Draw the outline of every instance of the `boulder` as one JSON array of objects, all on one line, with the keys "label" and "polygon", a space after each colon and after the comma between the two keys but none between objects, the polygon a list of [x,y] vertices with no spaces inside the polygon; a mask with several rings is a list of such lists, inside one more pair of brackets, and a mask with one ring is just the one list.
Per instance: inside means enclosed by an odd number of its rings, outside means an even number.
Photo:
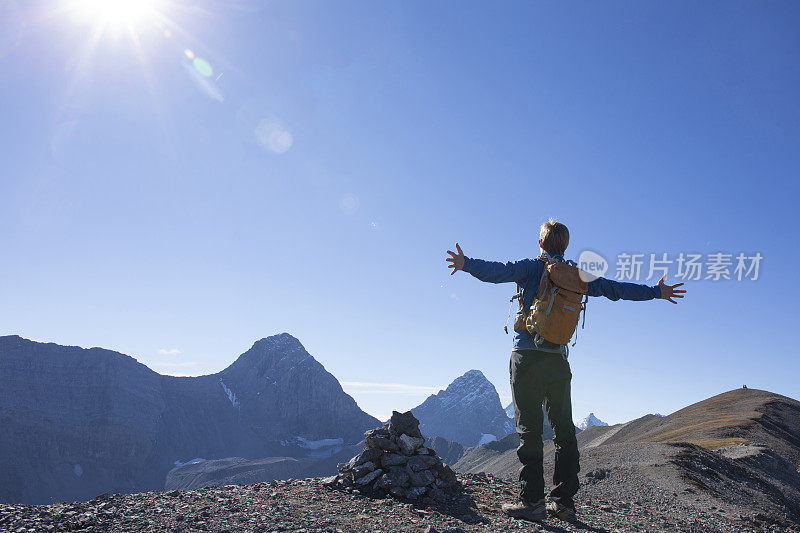
[{"label": "boulder", "polygon": [[427,491],[426,487],[415,486],[410,488],[406,490],[406,495],[408,499],[414,500],[418,499],[423,496],[424,496]]},{"label": "boulder", "polygon": [[442,481],[448,485],[458,483],[455,472],[447,465],[443,465],[443,468],[437,469],[439,476],[438,476]]},{"label": "boulder", "polygon": [[389,451],[394,452],[399,451],[399,447],[396,441],[392,439],[387,437],[375,436],[371,436],[366,438],[366,442],[367,446],[373,449]]},{"label": "boulder", "polygon": [[426,486],[435,482],[435,479],[432,473],[428,470],[424,470],[417,472],[415,472],[407,468],[407,472],[409,476],[409,480],[412,486]]},{"label": "boulder", "polygon": [[389,473],[391,476],[393,485],[398,486],[402,486],[404,487],[409,485],[409,477],[407,472],[404,467],[397,466],[389,468]]},{"label": "boulder", "polygon": [[376,428],[368,430],[364,433],[365,439],[373,436],[380,437],[388,437],[390,434],[390,424],[388,423],[383,426],[379,428]]},{"label": "boulder", "polygon": [[375,470],[376,470],[376,465],[372,462],[368,462],[360,465],[352,470],[353,476],[355,478],[359,478]]},{"label": "boulder", "polygon": [[397,442],[401,452],[407,455],[414,454],[417,449],[424,445],[425,440],[421,437],[413,437],[407,434],[401,434]]},{"label": "boulder", "polygon": [[423,437],[419,429],[419,422],[410,411],[403,413],[397,411],[393,411],[390,421],[391,430],[397,434],[405,434],[414,437]]},{"label": "boulder", "polygon": [[424,470],[430,468],[434,468],[440,463],[435,456],[413,456],[407,459],[407,463],[408,467],[413,471],[419,471]]},{"label": "boulder", "polygon": [[409,459],[408,457],[401,454],[391,453],[386,453],[381,457],[380,462],[382,467],[387,467],[406,464]]},{"label": "boulder", "polygon": [[370,472],[362,477],[355,480],[356,485],[364,486],[368,485],[374,481],[384,473],[381,469],[377,469]]},{"label": "boulder", "polygon": [[364,463],[374,461],[381,458],[382,452],[378,449],[369,448],[364,450],[357,455],[352,458],[349,462],[344,464],[348,467],[353,468]]}]

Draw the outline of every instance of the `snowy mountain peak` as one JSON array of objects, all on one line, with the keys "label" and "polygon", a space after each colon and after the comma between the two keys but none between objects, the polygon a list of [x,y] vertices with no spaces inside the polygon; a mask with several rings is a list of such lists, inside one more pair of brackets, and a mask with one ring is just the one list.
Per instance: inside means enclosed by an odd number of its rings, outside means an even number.
[{"label": "snowy mountain peak", "polygon": [[514,424],[505,414],[496,389],[481,371],[472,369],[454,380],[446,389],[428,397],[426,402],[411,410],[421,423],[420,428],[424,435],[430,437],[439,436],[468,446],[472,446],[495,439],[500,439],[514,430]]},{"label": "snowy mountain peak", "polygon": [[596,417],[593,412],[588,415],[588,416],[580,420],[576,425],[577,429],[584,430],[593,426],[608,426],[608,423],[604,422]]},{"label": "snowy mountain peak", "polygon": [[457,378],[446,388],[445,392],[452,393],[459,393],[467,390],[472,391],[477,389],[488,392],[496,392],[494,385],[489,381],[481,371],[472,369]]},{"label": "snowy mountain peak", "polygon": [[484,375],[481,371],[476,369],[473,369],[468,371],[459,378],[458,377],[456,381],[461,378],[465,378],[486,379]]}]

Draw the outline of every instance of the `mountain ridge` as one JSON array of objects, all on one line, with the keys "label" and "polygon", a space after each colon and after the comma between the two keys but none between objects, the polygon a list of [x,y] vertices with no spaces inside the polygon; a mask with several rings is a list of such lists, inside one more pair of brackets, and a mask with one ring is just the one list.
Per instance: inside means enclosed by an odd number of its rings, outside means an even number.
[{"label": "mountain ridge", "polygon": [[159,374],[129,355],[110,350],[34,342],[16,335],[0,336],[0,426],[0,475],[8,481],[0,486],[0,501],[43,503],[51,500],[89,499],[102,492],[128,492],[163,488],[165,477],[176,461],[184,462],[199,457],[212,459],[235,456],[250,459],[272,456],[308,457],[310,441],[344,445],[359,442],[364,431],[380,423],[362,411],[331,374],[288,333],[261,339],[221,372],[195,377],[178,377]]},{"label": "mountain ridge", "polygon": [[[625,423],[608,426],[591,426],[576,435],[582,455],[587,450],[651,443],[686,442],[712,451],[731,445],[765,445],[796,465],[800,467],[800,402],[788,397],[755,389],[734,389],[695,403],[664,417],[649,414]],[[481,446],[470,449],[460,457],[454,468],[463,472],[485,472],[501,476],[513,476],[520,465],[513,450],[518,443],[518,436],[510,435],[501,441],[505,446]],[[554,450],[552,441],[545,441],[544,456],[552,456]]]}]

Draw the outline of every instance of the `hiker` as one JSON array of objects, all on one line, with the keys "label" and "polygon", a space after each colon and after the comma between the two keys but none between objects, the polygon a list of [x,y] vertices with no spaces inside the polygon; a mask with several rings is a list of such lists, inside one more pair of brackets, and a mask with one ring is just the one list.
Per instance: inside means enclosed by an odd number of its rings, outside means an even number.
[{"label": "hiker", "polygon": [[[503,512],[509,516],[541,521],[549,514],[563,520],[572,521],[576,519],[574,497],[578,490],[579,455],[572,416],[570,381],[572,376],[568,360],[568,343],[577,325],[580,309],[585,309],[586,296],[603,296],[615,301],[620,299],[637,301],[664,299],[674,303],[686,290],[675,289],[683,284],[665,285],[665,276],[654,286],[619,282],[599,277],[589,281],[589,276],[564,260],[564,254],[569,242],[569,232],[565,225],[551,219],[541,226],[539,243],[541,254],[540,258],[503,263],[466,257],[456,242],[456,252],[448,250],[447,262],[452,274],[461,269],[482,281],[494,283],[517,282],[520,309],[514,327],[514,343],[510,361],[510,377],[516,429],[520,439],[517,455],[522,465],[519,474],[520,488],[519,501],[502,505]],[[554,486],[545,501],[543,471],[543,405],[554,432],[555,466],[553,477]],[[560,293],[557,307],[565,314],[568,327],[559,324],[552,310],[554,304],[543,299],[548,295]],[[555,334],[547,328],[562,328]],[[547,341],[547,336],[559,342]],[[544,287],[540,292],[540,280]]]}]

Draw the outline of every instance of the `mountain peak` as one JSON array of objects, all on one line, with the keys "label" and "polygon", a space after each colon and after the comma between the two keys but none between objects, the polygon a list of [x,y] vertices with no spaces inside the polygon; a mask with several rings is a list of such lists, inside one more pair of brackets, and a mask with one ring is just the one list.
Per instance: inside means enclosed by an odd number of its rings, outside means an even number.
[{"label": "mountain peak", "polygon": [[495,390],[494,386],[485,376],[480,370],[473,369],[468,371],[456,379],[446,388],[445,392],[453,392],[462,389],[473,389],[477,388],[483,390]]},{"label": "mountain peak", "polygon": [[262,338],[258,340],[253,344],[253,348],[260,346],[290,346],[294,345],[302,348],[302,344],[297,338],[286,332],[284,332],[277,334]]},{"label": "mountain peak", "polygon": [[[514,430],[513,424],[505,414],[495,387],[480,370],[472,369],[455,379],[446,389],[428,397],[424,403],[411,410],[421,422],[420,427],[424,435],[430,437],[439,436],[469,446],[501,438]],[[465,425],[464,420],[471,420]]]},{"label": "mountain peak", "polygon": [[261,369],[270,369],[288,367],[292,368],[302,363],[308,364],[317,362],[305,349],[301,342],[293,336],[286,332],[263,338],[255,342],[251,348],[238,357],[229,368],[240,367],[257,367]]},{"label": "mountain peak", "polygon": [[576,425],[577,428],[581,430],[581,431],[593,426],[607,426],[609,424],[597,418],[592,411],[588,416],[580,420]]}]

